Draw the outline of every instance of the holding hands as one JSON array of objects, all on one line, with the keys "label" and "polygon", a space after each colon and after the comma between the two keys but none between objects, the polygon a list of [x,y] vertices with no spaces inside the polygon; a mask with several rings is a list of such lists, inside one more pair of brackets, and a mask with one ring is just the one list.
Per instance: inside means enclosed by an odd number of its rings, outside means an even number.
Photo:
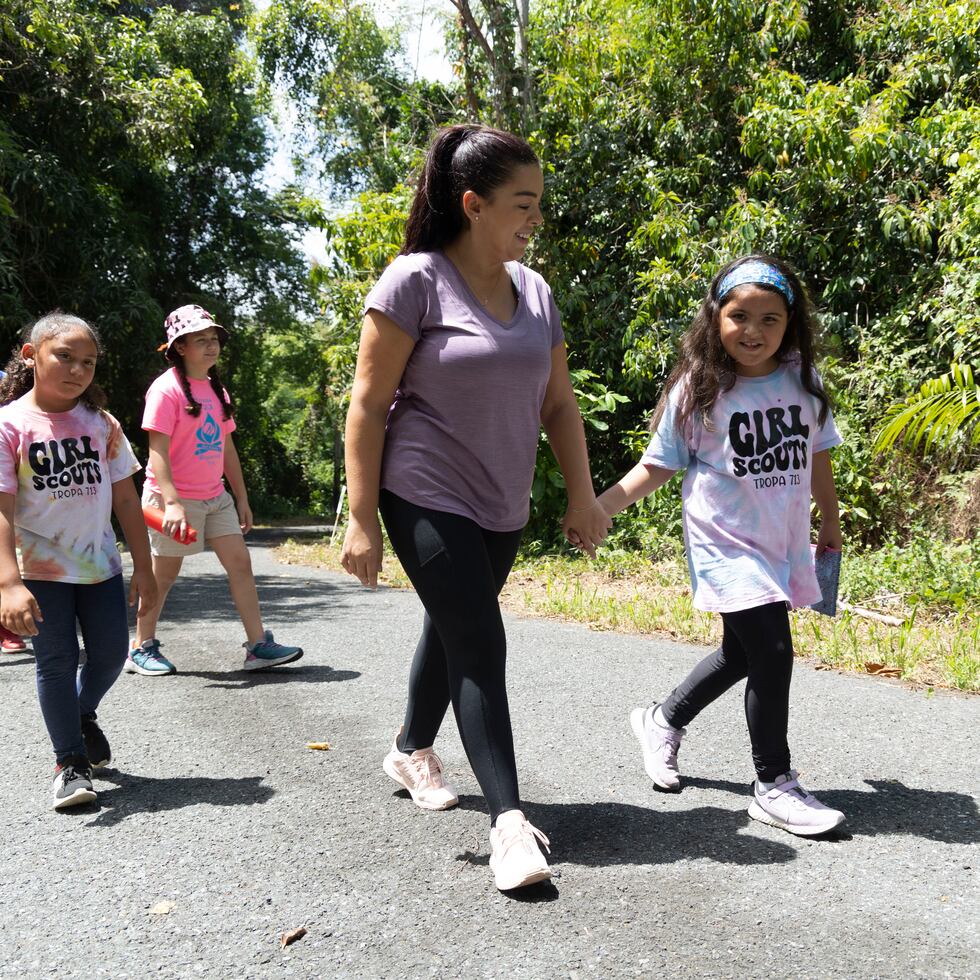
[{"label": "holding hands", "polygon": [[573,507],[569,505],[562,521],[562,530],[567,540],[591,558],[595,558],[596,548],[607,536],[612,526],[612,519],[597,499],[590,504],[582,507]]}]

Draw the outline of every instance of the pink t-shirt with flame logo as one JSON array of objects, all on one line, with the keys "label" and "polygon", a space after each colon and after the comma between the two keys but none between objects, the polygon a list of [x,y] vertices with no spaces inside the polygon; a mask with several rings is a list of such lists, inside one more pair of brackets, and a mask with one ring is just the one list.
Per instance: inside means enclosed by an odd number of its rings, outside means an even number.
[{"label": "pink t-shirt with flame logo", "polygon": [[[147,391],[142,426],[143,430],[160,432],[170,437],[169,459],[172,477],[179,496],[186,499],[205,500],[219,496],[224,490],[223,478],[225,445],[227,437],[236,428],[234,418],[224,419],[222,405],[208,380],[188,379],[194,399],[202,406],[199,416],[193,416],[186,411],[187,399],[176,370],[171,368],[155,380]],[[153,472],[151,461],[146,470],[146,483],[154,493],[160,493],[160,488]]]}]

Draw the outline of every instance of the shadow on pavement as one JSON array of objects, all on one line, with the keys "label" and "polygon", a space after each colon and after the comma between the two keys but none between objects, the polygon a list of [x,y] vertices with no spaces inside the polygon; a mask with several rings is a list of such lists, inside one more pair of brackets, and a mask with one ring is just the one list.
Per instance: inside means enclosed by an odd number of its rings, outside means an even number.
[{"label": "shadow on pavement", "polygon": [[[260,785],[264,777],[254,776],[237,778],[181,777],[157,779],[110,770],[99,771],[95,778],[98,800],[94,806],[100,811],[97,817],[84,825],[88,827],[109,827],[117,825],[127,818],[142,813],[154,813],[203,804],[219,806],[250,806],[267,802],[276,792],[272,787]],[[105,781],[116,784],[117,788],[105,791],[99,789],[98,783]]]},{"label": "shadow on pavement", "polygon": [[[255,575],[256,583],[263,619],[274,632],[286,632],[293,624],[315,619],[320,620],[332,614],[338,614],[346,605],[347,592],[328,582],[304,578]],[[238,615],[231,599],[226,575],[222,572],[197,574],[189,564],[185,573],[180,576],[168,596],[161,620],[164,627],[184,620],[197,626],[213,623],[234,624],[236,636],[239,630]]]},{"label": "shadow on pavement", "polygon": [[286,683],[322,683],[339,682],[357,679],[361,676],[361,672],[352,670],[336,670],[328,666],[320,665],[305,665],[301,663],[289,664],[281,667],[251,672],[179,670],[178,677],[196,677],[217,682],[204,686],[218,688],[239,689]]},{"label": "shadow on pavement", "polygon": [[[546,881],[519,889],[503,893],[512,900],[528,904],[535,904],[556,901],[560,896],[559,891],[553,881]],[[456,861],[461,863],[461,867],[467,865],[489,867],[489,855],[476,853],[471,850],[467,849],[455,857]],[[557,876],[561,873],[552,871]]]},{"label": "shadow on pavement", "polygon": [[[855,836],[871,836],[891,834],[905,834],[945,843],[980,844],[980,811],[975,800],[969,794],[911,788],[896,780],[864,780],[874,790],[821,790],[817,795],[822,802],[845,813],[847,821],[842,829]],[[748,793],[748,784],[738,782],[685,776],[683,786],[725,791],[744,796]],[[805,773],[800,779],[806,787]]]},{"label": "shadow on pavement", "polygon": [[23,652],[25,653],[4,654],[0,660],[0,666],[13,666],[29,664],[33,664],[34,658],[32,652]]},{"label": "shadow on pavement", "polygon": [[[683,813],[666,813],[630,804],[611,802],[552,804],[525,803],[524,811],[529,820],[549,837],[552,843],[550,863],[568,863],[596,867],[623,865],[667,864],[678,861],[705,858],[721,863],[742,865],[787,863],[797,857],[794,848],[784,843],[738,833],[751,822],[745,810],[733,811],[715,807],[699,807]],[[459,799],[460,809],[487,812],[483,797],[462,795]]]}]

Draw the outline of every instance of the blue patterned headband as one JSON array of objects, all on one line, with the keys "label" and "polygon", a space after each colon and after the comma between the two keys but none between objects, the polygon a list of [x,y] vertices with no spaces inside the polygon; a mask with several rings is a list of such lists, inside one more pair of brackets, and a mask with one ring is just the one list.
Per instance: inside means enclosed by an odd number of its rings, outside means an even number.
[{"label": "blue patterned headband", "polygon": [[726,275],[718,285],[717,294],[720,303],[733,289],[746,284],[768,285],[777,288],[792,308],[796,301],[795,293],[789,280],[778,268],[764,261],[754,259],[742,263]]}]

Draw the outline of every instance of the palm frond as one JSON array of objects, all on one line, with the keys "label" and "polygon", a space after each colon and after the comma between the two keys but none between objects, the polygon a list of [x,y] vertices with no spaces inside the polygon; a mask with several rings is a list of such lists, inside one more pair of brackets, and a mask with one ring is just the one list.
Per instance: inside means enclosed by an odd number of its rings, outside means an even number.
[{"label": "palm frond", "polygon": [[889,412],[884,425],[875,440],[875,447],[879,452],[888,449],[899,439],[915,449],[922,444],[925,452],[935,448],[948,448],[963,435],[967,435],[971,445],[980,445],[980,387],[970,366],[953,363],[948,373],[925,382],[918,391],[893,407]]}]

